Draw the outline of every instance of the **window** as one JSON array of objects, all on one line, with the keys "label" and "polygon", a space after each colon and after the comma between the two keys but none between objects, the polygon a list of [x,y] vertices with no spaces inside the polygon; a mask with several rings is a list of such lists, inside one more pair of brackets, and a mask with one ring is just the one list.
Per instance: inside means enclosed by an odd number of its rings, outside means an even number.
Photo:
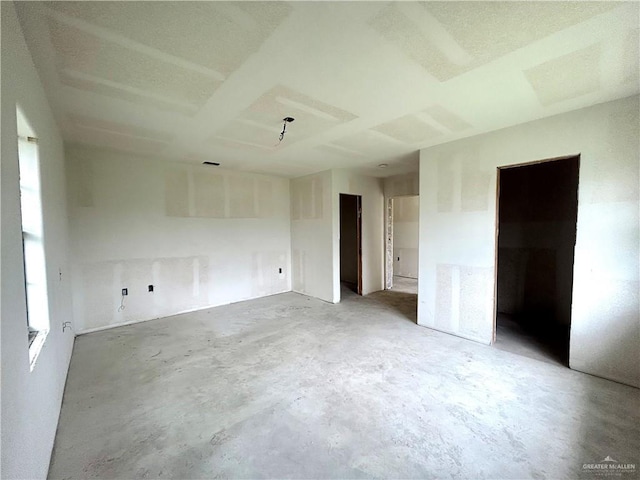
[{"label": "window", "polygon": [[42,206],[38,150],[38,144],[33,131],[19,108],[17,112],[18,134],[18,146],[20,189],[20,201],[25,285],[30,367],[32,371],[49,329],[49,319],[45,256],[43,238]]}]

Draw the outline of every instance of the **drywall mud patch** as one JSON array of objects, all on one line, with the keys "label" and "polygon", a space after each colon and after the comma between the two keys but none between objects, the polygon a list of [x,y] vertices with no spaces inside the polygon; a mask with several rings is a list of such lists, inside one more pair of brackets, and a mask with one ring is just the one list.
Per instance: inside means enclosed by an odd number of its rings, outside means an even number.
[{"label": "drywall mud patch", "polygon": [[[254,297],[264,296],[282,292],[287,290],[287,276],[286,272],[287,256],[287,252],[256,252],[252,254],[252,273],[251,277],[252,295]],[[282,273],[279,272],[282,268]]]},{"label": "drywall mud patch", "polygon": [[98,147],[103,147],[122,152],[136,153],[141,155],[157,153],[167,146],[167,142],[154,139],[138,137],[101,129],[97,129],[87,125],[75,124],[73,127],[76,134],[82,137],[82,141]]},{"label": "drywall mud patch", "polygon": [[[159,97],[195,105],[201,105],[210,97],[221,82],[197,71],[184,69],[148,55],[105,40],[71,26],[62,24],[55,20],[49,18],[49,27],[51,42],[55,49],[60,70],[69,70],[75,72],[80,72],[124,86],[148,91]],[[100,62],[95,61],[96,52],[100,53]]]},{"label": "drywall mud patch", "polygon": [[168,143],[172,140],[173,135],[161,131],[149,129],[131,124],[124,124],[95,118],[84,115],[71,114],[67,114],[67,118],[75,125],[96,130],[133,137],[139,137],[145,139],[154,140],[163,143]]},{"label": "drywall mud patch", "polygon": [[323,210],[324,194],[323,178],[320,176],[310,176],[292,180],[292,220],[315,220],[322,219],[324,214]]},{"label": "drywall mud patch", "polygon": [[293,290],[302,293],[306,292],[305,288],[306,278],[306,252],[298,249],[294,249],[292,253],[292,274]]},{"label": "drywall mud patch", "polygon": [[323,183],[323,179],[320,177],[316,177],[312,179],[313,203],[313,209],[311,218],[316,219],[322,219],[324,216],[323,206],[324,202],[324,195],[325,195]]},{"label": "drywall mud patch", "polygon": [[385,197],[389,198],[397,196],[412,195],[419,195],[419,175],[416,173],[409,173],[411,174],[400,175],[384,178],[384,189]]},{"label": "drywall mud patch", "polygon": [[266,149],[272,151],[282,127],[280,119],[290,116],[297,120],[293,128],[296,133],[287,137],[287,141],[282,143],[278,148],[284,148],[296,142],[334,127],[340,124],[356,119],[356,115],[308,96],[287,87],[280,85],[266,92],[229,124],[215,132],[215,140],[221,139],[233,141],[243,145]]},{"label": "drywall mud patch", "polygon": [[[128,260],[119,262],[118,267],[119,275],[116,275],[116,279],[122,287],[118,288],[112,289],[115,293],[116,298],[121,299],[120,294],[121,288],[128,288],[129,295],[125,298],[126,309],[119,312],[113,309],[111,313],[115,312],[114,320],[118,318],[118,314],[123,315],[126,311],[126,318],[131,319],[144,319],[147,312],[152,314],[155,309],[153,308],[156,295],[151,296],[147,301],[140,301],[147,285],[152,284],[153,274],[153,259],[137,259],[132,261]],[[144,286],[144,279],[148,279],[147,284]]]},{"label": "drywall mud patch", "polygon": [[191,167],[182,169],[173,169],[165,171],[165,212],[166,216],[189,217],[224,218],[270,218],[274,216],[274,188],[273,181],[260,176],[247,174],[212,173],[200,167]]},{"label": "drywall mud patch", "polygon": [[444,107],[440,105],[434,105],[424,110],[424,112],[431,116],[435,121],[453,132],[457,132],[472,128],[470,124],[460,117]]},{"label": "drywall mud patch", "polygon": [[390,43],[419,64],[440,81],[444,81],[474,69],[506,54],[616,7],[615,2],[546,2],[543,9],[538,2],[396,2],[383,9],[368,23]]},{"label": "drywall mud patch", "polygon": [[596,44],[549,61],[525,71],[525,75],[536,94],[541,104],[545,106],[569,99],[585,95],[597,91],[601,88],[600,77],[600,59],[601,49],[600,45]]},{"label": "drywall mud patch", "polygon": [[[275,121],[272,121],[271,125],[257,125],[240,120],[235,120],[218,130],[210,140],[214,143],[220,143],[237,148],[248,148],[271,152],[278,141],[278,136],[281,130],[281,125]],[[290,143],[290,136],[286,139]]]},{"label": "drywall mud patch", "polygon": [[414,115],[408,115],[380,125],[372,129],[402,142],[411,144],[418,143],[443,135],[441,131],[424,122]]},{"label": "drywall mud patch", "polygon": [[435,77],[442,81],[450,78],[462,72],[462,67],[456,65],[445,56],[432,42],[427,31],[423,30],[421,22],[407,15],[402,5],[394,3],[386,7],[375,17],[368,24],[390,43],[419,64]]},{"label": "drywall mud patch", "polygon": [[229,216],[233,218],[249,218],[256,217],[254,183],[254,179],[240,176],[229,177],[229,198],[230,202]]},{"label": "drywall mud patch", "polygon": [[[150,46],[186,61],[212,69],[226,76],[238,68],[251,55],[257,51],[260,46],[286,18],[293,9],[289,4],[281,2],[210,2],[165,3],[141,2],[102,2],[95,4],[86,4],[82,2],[50,2],[51,7],[58,12],[82,19],[146,46]],[[153,28],[148,28],[152,18]]]},{"label": "drywall mud patch", "polygon": [[140,105],[191,116],[198,111],[198,107],[187,103],[160,97],[145,90],[129,87],[79,72],[65,71],[60,71],[59,77],[62,84],[73,88],[127,101]]},{"label": "drywall mud patch", "polygon": [[322,193],[322,186],[321,179],[317,187],[314,182],[318,179],[309,178],[303,185],[301,193],[301,198],[302,202],[301,206],[302,210],[301,211],[303,219],[311,219],[315,218],[315,196],[318,192],[317,191],[318,187],[320,190],[320,196]]},{"label": "drywall mud patch", "polygon": [[394,201],[394,221],[399,222],[418,222],[419,218],[419,196],[405,197],[400,197]]},{"label": "drywall mud patch", "polygon": [[297,220],[301,219],[302,205],[302,189],[303,185],[301,181],[291,181],[291,214],[292,220]]},{"label": "drywall mud patch", "polygon": [[453,317],[452,299],[453,291],[452,286],[453,270],[454,266],[450,265],[440,264],[436,266],[436,298],[434,326],[440,329],[450,331],[452,330],[452,315]]},{"label": "drywall mud patch", "polygon": [[159,279],[158,292],[162,295],[156,295],[159,310],[164,313],[172,311],[176,312],[196,308],[207,305],[207,287],[209,279],[209,258],[204,256],[184,257],[156,259],[159,266],[157,274]]},{"label": "drywall mud patch", "polygon": [[388,136],[374,130],[365,130],[355,134],[343,137],[332,142],[339,147],[345,148],[351,151],[354,151],[366,156],[369,155],[378,155],[382,152],[396,151],[397,146],[397,142]]},{"label": "drywall mud patch", "polygon": [[491,323],[487,321],[487,315],[490,310],[491,293],[493,289],[493,284],[492,269],[488,268],[476,267],[460,266],[459,315],[459,332],[464,335],[475,338],[481,338],[488,328],[491,328]]},{"label": "drywall mud patch", "polygon": [[[81,291],[80,300],[82,304],[81,311],[83,315],[81,322],[86,330],[120,323],[144,320],[208,305],[207,290],[209,275],[209,258],[204,256],[171,258],[116,260],[82,265]],[[146,288],[150,283],[156,287],[154,293],[150,294]],[[128,295],[122,298],[121,292],[122,288],[128,288]],[[119,310],[122,301],[125,307]]]},{"label": "drywall mud patch", "polygon": [[200,173],[193,177],[195,212],[195,217],[200,217],[225,218],[225,199],[224,176],[215,174]]},{"label": "drywall mud patch", "polygon": [[273,216],[274,212],[274,207],[273,182],[266,180],[257,180],[257,187],[256,206],[259,218],[268,218]]},{"label": "drywall mud patch", "polygon": [[361,153],[342,147],[335,145],[327,144],[325,145],[320,145],[314,148],[328,153],[337,155],[348,158],[359,157],[364,157]]}]

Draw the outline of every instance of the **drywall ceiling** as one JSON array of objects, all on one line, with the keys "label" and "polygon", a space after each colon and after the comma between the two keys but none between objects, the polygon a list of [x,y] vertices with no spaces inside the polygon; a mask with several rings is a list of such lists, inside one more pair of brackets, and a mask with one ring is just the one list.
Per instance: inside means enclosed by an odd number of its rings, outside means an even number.
[{"label": "drywall ceiling", "polygon": [[[371,175],[384,176],[416,170],[418,149],[639,93],[639,4],[635,2],[166,2],[18,2],[17,7],[24,33],[66,142],[86,144],[152,157],[188,162],[216,161],[224,167],[293,177],[333,168],[352,167]],[[277,142],[284,116],[296,117],[281,143]],[[384,170],[377,167],[381,162],[390,165]]]}]

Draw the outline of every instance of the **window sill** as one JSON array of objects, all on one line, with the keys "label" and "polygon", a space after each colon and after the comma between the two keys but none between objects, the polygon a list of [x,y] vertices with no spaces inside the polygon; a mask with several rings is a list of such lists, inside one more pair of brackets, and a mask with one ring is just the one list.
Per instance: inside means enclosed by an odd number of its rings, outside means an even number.
[{"label": "window sill", "polygon": [[36,336],[31,343],[29,347],[29,353],[30,371],[33,371],[37,360],[43,346],[49,330],[43,330],[38,332]]}]

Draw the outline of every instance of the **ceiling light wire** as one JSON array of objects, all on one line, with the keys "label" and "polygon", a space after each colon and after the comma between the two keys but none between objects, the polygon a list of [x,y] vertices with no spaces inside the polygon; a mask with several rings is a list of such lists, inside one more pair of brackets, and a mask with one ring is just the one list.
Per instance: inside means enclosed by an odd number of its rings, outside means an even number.
[{"label": "ceiling light wire", "polygon": [[286,133],[286,127],[287,123],[290,123],[294,121],[295,119],[291,117],[285,117],[283,120],[283,129],[279,136],[279,140],[278,145],[283,141],[285,133]]}]

